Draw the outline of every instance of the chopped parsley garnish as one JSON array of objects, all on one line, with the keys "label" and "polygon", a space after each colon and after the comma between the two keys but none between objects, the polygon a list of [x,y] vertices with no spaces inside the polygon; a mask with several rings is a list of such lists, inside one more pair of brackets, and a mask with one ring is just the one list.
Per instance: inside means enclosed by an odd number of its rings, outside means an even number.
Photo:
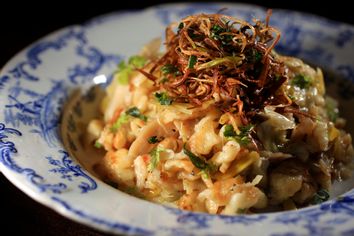
[{"label": "chopped parsley garnish", "polygon": [[133,108],[128,109],[125,113],[128,115],[138,118],[146,122],[147,121],[147,117],[145,115],[141,114],[140,110],[136,107],[131,107]]},{"label": "chopped parsley garnish", "polygon": [[171,105],[172,103],[172,99],[166,94],[168,93],[162,92],[160,93],[156,92],[155,95],[156,99],[158,100],[161,105]]},{"label": "chopped parsley garnish", "polygon": [[249,135],[252,130],[254,127],[254,125],[252,124],[247,124],[249,125],[239,127],[239,128],[241,132],[240,136],[241,135]]},{"label": "chopped parsley garnish", "polygon": [[160,142],[165,138],[163,137],[152,136],[150,137],[149,137],[147,141],[149,142],[147,143],[154,144]]},{"label": "chopped parsley garnish", "polygon": [[338,109],[327,109],[328,118],[333,122],[337,122],[336,121],[339,115]]},{"label": "chopped parsley garnish", "polygon": [[237,134],[232,125],[229,124],[225,126],[224,133],[223,133],[225,137],[231,138],[235,139],[238,143],[242,145],[246,145],[250,143],[251,141],[250,134],[252,130],[254,127],[255,126],[251,124],[244,126],[239,127],[240,132],[241,133]]},{"label": "chopped parsley garnish", "polygon": [[291,82],[292,84],[293,85],[302,89],[306,89],[310,87],[311,83],[311,81],[312,81],[310,77],[300,74],[297,75],[293,78]]},{"label": "chopped parsley garnish", "polygon": [[100,142],[96,141],[94,145],[96,148],[102,148],[103,146]]},{"label": "chopped parsley garnish", "polygon": [[246,60],[251,63],[255,63],[260,62],[263,57],[263,54],[256,49],[252,48],[248,49],[247,49],[245,53],[246,55]]},{"label": "chopped parsley garnish", "polygon": [[288,94],[286,95],[293,101],[295,101],[296,97],[295,99],[295,96]]},{"label": "chopped parsley garnish", "polygon": [[184,23],[182,22],[181,21],[178,27],[178,30],[180,30],[184,28]]},{"label": "chopped parsley garnish", "polygon": [[209,178],[209,174],[210,172],[214,172],[217,170],[217,166],[216,166],[211,163],[206,162],[205,160],[191,152],[186,146],[186,142],[183,147],[183,151],[189,158],[194,166],[198,168],[203,179]]},{"label": "chopped parsley garnish", "polygon": [[229,25],[230,24],[226,23],[227,28],[224,28],[219,25],[213,25],[210,30],[211,34],[210,37],[215,40],[219,40],[220,41],[222,45],[228,45],[232,40],[232,35],[230,34],[224,34],[222,33],[230,32]]},{"label": "chopped parsley garnish", "polygon": [[208,179],[209,177],[209,170],[207,169],[203,169],[203,171],[202,169],[200,173],[202,178],[204,179]]},{"label": "chopped parsley garnish", "polygon": [[163,77],[160,82],[161,83],[163,84],[169,81],[170,80],[166,77]]},{"label": "chopped parsley garnish", "polygon": [[147,59],[141,56],[137,55],[130,57],[128,61],[129,65],[130,65],[134,66],[138,68],[142,67],[146,64],[147,60]]},{"label": "chopped parsley garnish", "polygon": [[325,106],[329,120],[333,122],[335,122],[339,116],[339,111],[337,107],[336,102],[331,98],[327,97],[326,100],[326,104]]},{"label": "chopped parsley garnish", "polygon": [[178,68],[174,65],[171,64],[167,64],[163,66],[162,65],[161,70],[164,75],[171,74],[175,74],[179,72]]},{"label": "chopped parsley garnish", "polygon": [[222,27],[218,25],[213,25],[211,28],[210,33],[211,31],[211,37],[215,40],[221,40],[223,39],[223,35],[220,35],[225,32],[225,29]]},{"label": "chopped parsley garnish", "polygon": [[119,84],[126,85],[129,83],[129,77],[131,73],[135,68],[139,68],[143,67],[146,63],[147,62],[146,58],[145,58],[141,56],[137,55],[129,58],[127,63],[123,60],[119,63],[118,68],[119,72],[118,76],[118,80]]},{"label": "chopped parsley garnish", "polygon": [[255,61],[257,61],[257,62],[261,60],[263,56],[262,53],[261,53],[258,51],[256,51],[255,56]]},{"label": "chopped parsley garnish", "polygon": [[193,69],[195,64],[196,64],[197,60],[197,57],[195,55],[191,55],[189,58],[188,63],[188,67],[189,69]]},{"label": "chopped parsley garnish", "polygon": [[225,126],[224,133],[223,133],[225,137],[233,137],[237,135],[232,125],[229,124]]},{"label": "chopped parsley garnish", "polygon": [[224,30],[221,26],[217,25],[213,25],[211,28],[211,37],[215,39],[215,40],[219,39],[220,35],[220,34],[224,32]]},{"label": "chopped parsley garnish", "polygon": [[111,132],[116,132],[121,126],[129,121],[129,116],[135,117],[140,119],[146,122],[147,121],[147,117],[145,115],[141,114],[140,110],[136,107],[133,107],[129,109],[124,113],[123,112],[110,128]]},{"label": "chopped parsley garnish", "polygon": [[119,117],[111,127],[111,129],[110,127],[111,132],[116,132],[123,124],[128,122],[129,118],[129,116],[125,113],[124,113],[119,116]]},{"label": "chopped parsley garnish", "polygon": [[312,204],[319,204],[324,202],[328,200],[330,196],[327,190],[323,189],[320,189],[314,196],[312,200]]},{"label": "chopped parsley garnish", "polygon": [[157,148],[152,149],[149,154],[150,154],[151,160],[150,158],[150,162],[148,166],[148,170],[151,171],[156,168],[158,164],[160,161],[160,153],[164,151],[165,151],[165,149],[160,147],[155,147]]},{"label": "chopped parsley garnish", "polygon": [[277,82],[281,79],[281,75],[277,74],[276,74],[274,78],[275,82]]},{"label": "chopped parsley garnish", "polygon": [[201,158],[196,155],[186,148],[186,144],[184,144],[183,148],[183,152],[188,156],[194,166],[196,166],[198,169],[203,170],[209,169],[209,167],[208,163]]},{"label": "chopped parsley garnish", "polygon": [[131,69],[125,62],[126,61],[121,61],[118,66],[119,70],[118,79],[119,84],[126,85],[129,83],[129,76],[132,70]]}]

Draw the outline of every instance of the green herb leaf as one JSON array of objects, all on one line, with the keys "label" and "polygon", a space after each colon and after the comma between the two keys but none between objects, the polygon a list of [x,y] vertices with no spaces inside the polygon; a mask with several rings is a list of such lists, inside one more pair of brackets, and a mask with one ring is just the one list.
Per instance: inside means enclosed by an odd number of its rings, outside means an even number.
[{"label": "green herb leaf", "polygon": [[296,86],[302,89],[306,89],[310,87],[311,83],[311,81],[312,81],[310,77],[302,75],[303,74],[299,74],[297,75],[293,78],[291,84],[292,82],[292,85]]},{"label": "green herb leaf", "polygon": [[282,78],[282,76],[278,74],[276,74],[274,78],[274,81],[277,82]]},{"label": "green herb leaf", "polygon": [[146,58],[143,57],[138,55],[136,55],[129,58],[127,64],[125,61],[121,61],[118,65],[118,80],[119,84],[126,85],[129,83],[129,77],[132,72],[135,68],[139,68],[143,67],[146,63],[147,62]]},{"label": "green herb leaf", "polygon": [[169,74],[176,73],[179,71],[177,67],[175,65],[169,64],[167,64],[161,67],[162,74],[163,73],[165,75]]},{"label": "green herb leaf", "polygon": [[328,200],[330,196],[327,190],[323,189],[320,189],[314,196],[312,202],[312,204],[319,204]]},{"label": "green herb leaf", "polygon": [[110,129],[112,133],[113,132],[116,132],[123,124],[128,122],[129,118],[127,114],[123,113],[123,115],[122,113],[113,125],[112,125]]},{"label": "green herb leaf", "polygon": [[183,151],[189,158],[193,164],[195,166],[199,169],[201,170],[205,170],[205,169],[209,168],[208,163],[201,158],[196,155],[186,148],[186,142],[183,147]]},{"label": "green herb leaf", "polygon": [[222,27],[218,25],[214,25],[212,26],[210,31],[211,35],[210,36],[212,39],[220,41],[222,45],[227,46],[225,45],[229,45],[232,40],[232,35],[228,34],[221,34],[230,31],[228,24],[229,23],[226,23],[227,27],[225,28]]},{"label": "green herb leaf", "polygon": [[240,136],[241,135],[243,136],[245,135],[249,135],[252,130],[254,127],[254,125],[252,124],[247,124],[249,125],[239,127],[239,128],[241,132]]},{"label": "green herb leaf", "polygon": [[154,144],[160,142],[165,138],[163,137],[152,136],[150,137],[149,137],[147,141],[149,142],[147,143]]},{"label": "green herb leaf", "polygon": [[151,150],[149,154],[150,154],[151,160],[150,158],[150,162],[148,166],[148,170],[151,171],[156,168],[158,164],[160,161],[160,153],[165,151],[165,149],[158,146],[158,147],[155,148]]},{"label": "green herb leaf", "polygon": [[164,84],[165,83],[169,80],[167,77],[163,77],[160,82],[160,83]]},{"label": "green herb leaf", "polygon": [[179,31],[184,28],[184,24],[185,23],[181,22],[180,23],[178,26],[178,31]]},{"label": "green herb leaf", "polygon": [[155,96],[161,105],[170,105],[172,104],[172,100],[165,92],[161,92],[161,93],[156,92],[155,95]]},{"label": "green herb leaf", "polygon": [[203,171],[202,169],[200,173],[202,178],[204,179],[208,179],[209,178],[209,174],[210,174],[208,169],[203,169]]},{"label": "green herb leaf", "polygon": [[213,25],[211,28],[211,30],[212,36],[219,35],[219,34],[224,32],[224,30],[221,26],[217,25]]},{"label": "green herb leaf", "polygon": [[147,121],[147,117],[145,115],[141,114],[140,110],[136,107],[131,107],[133,108],[128,109],[125,113],[121,114],[114,124],[110,127],[111,132],[116,132],[123,124],[128,122],[129,120],[129,116],[135,117],[140,119],[146,122]]},{"label": "green herb leaf", "polygon": [[235,140],[240,144],[244,146],[250,143],[251,142],[250,133],[254,127],[254,125],[250,124],[248,125],[239,127],[240,132],[238,135],[235,131],[232,125],[226,125],[223,133],[225,137],[231,138]]},{"label": "green herb leaf", "polygon": [[241,132],[240,133],[240,134],[236,136],[237,141],[242,145],[246,145],[250,143],[251,141],[250,134],[255,125],[252,124],[248,124],[250,125],[242,126],[239,128]]},{"label": "green herb leaf", "polygon": [[286,95],[293,101],[297,100],[296,99],[295,96],[288,94]]},{"label": "green herb leaf", "polygon": [[196,64],[197,60],[197,57],[195,55],[191,55],[189,58],[188,63],[188,67],[189,69],[193,69],[195,64]]},{"label": "green herb leaf", "polygon": [[103,146],[100,142],[96,141],[94,145],[96,148],[102,148]]},{"label": "green herb leaf", "polygon": [[118,80],[119,84],[126,85],[129,83],[129,76],[132,71],[132,70],[128,64],[123,60],[118,64],[119,73],[118,76]]},{"label": "green herb leaf", "polygon": [[336,122],[337,119],[339,115],[338,109],[328,109],[327,111],[328,117],[332,122]]},{"label": "green herb leaf", "polygon": [[339,116],[339,111],[337,107],[336,101],[332,98],[330,97],[326,97],[326,103],[325,107],[327,112],[327,115],[330,121],[335,122]]},{"label": "green herb leaf", "polygon": [[124,60],[120,61],[120,63],[118,64],[118,68],[120,71],[125,70],[128,66]]},{"label": "green herb leaf", "polygon": [[258,51],[256,51],[255,54],[255,61],[257,62],[261,60],[263,56],[263,54]]},{"label": "green herb leaf", "polygon": [[218,166],[210,162],[208,164],[207,162],[207,167],[206,169],[202,169],[200,173],[202,177],[202,178],[206,179],[209,178],[210,173],[213,173],[217,171],[218,170]]},{"label": "green herb leaf", "polygon": [[146,64],[147,60],[147,59],[142,56],[138,55],[137,55],[130,57],[128,61],[128,64],[135,67],[140,68],[144,66]]},{"label": "green herb leaf", "polygon": [[198,70],[209,68],[220,65],[220,64],[227,63],[232,63],[236,65],[237,65],[242,61],[242,57],[236,56],[225,56],[227,57],[220,58],[216,58],[212,60],[202,64],[200,64],[195,68]]},{"label": "green herb leaf", "polygon": [[245,136],[241,137],[237,136],[235,138],[238,143],[243,146],[244,146],[248,145],[251,141],[251,139],[249,137]]},{"label": "green herb leaf", "polygon": [[232,125],[228,124],[229,125],[226,125],[223,133],[225,137],[233,137],[237,135]]},{"label": "green herb leaf", "polygon": [[145,115],[141,114],[140,110],[136,107],[131,107],[133,108],[128,109],[125,113],[128,115],[138,118],[146,122],[147,121],[147,117]]},{"label": "green herb leaf", "polygon": [[251,63],[255,63],[260,62],[263,57],[263,54],[256,49],[254,48],[250,48],[245,51],[246,60]]}]

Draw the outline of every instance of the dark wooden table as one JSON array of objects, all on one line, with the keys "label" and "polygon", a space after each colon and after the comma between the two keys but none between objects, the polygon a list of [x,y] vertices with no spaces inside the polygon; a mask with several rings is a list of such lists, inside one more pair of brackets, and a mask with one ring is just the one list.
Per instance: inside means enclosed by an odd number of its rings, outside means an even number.
[{"label": "dark wooden table", "polygon": [[[145,7],[163,2],[172,2],[159,0],[151,1],[136,1],[86,1],[80,4],[72,5],[74,1],[69,2],[63,1],[48,1],[45,3],[39,3],[33,1],[29,1],[30,3],[25,4],[14,1],[3,6],[0,12],[0,43],[0,68],[17,52],[29,44],[53,31],[66,26],[83,22],[95,16],[115,11],[129,9],[140,9]],[[89,235],[96,236],[105,234],[69,220],[50,209],[43,206],[30,198],[15,187],[0,173],[0,202],[1,206],[0,211],[0,235]],[[349,5],[348,1],[281,1],[271,1],[252,0],[247,2],[265,6],[271,8],[286,8],[296,10],[309,12],[336,20],[354,24],[353,10]]]}]

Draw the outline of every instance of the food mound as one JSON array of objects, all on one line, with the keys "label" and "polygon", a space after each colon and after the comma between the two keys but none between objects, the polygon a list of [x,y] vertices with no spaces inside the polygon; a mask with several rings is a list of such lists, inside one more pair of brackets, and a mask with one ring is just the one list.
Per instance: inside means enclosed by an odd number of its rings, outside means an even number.
[{"label": "food mound", "polygon": [[172,24],[166,29],[165,53],[159,53],[159,43],[154,41],[144,47],[140,55],[131,57],[128,62],[121,62],[112,82],[108,87],[100,108],[103,118],[90,121],[87,128],[88,134],[96,148],[100,149],[104,155],[96,167],[97,173],[108,183],[114,184],[119,189],[148,200],[188,210],[218,214],[234,214],[293,209],[322,202],[329,198],[328,192],[333,181],[349,178],[352,171],[353,150],[351,136],[343,130],[345,121],[338,116],[337,101],[325,95],[324,76],[319,68],[315,69],[296,58],[278,55],[273,49],[280,37],[280,32],[269,25],[270,10],[265,21],[255,20],[252,24],[232,17],[220,14],[202,14],[186,17],[180,23]]}]

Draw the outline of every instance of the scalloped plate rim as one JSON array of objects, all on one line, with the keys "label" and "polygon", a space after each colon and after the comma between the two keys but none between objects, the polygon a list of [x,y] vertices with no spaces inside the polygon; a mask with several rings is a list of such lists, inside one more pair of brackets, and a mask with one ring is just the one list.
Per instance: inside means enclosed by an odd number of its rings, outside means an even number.
[{"label": "scalloped plate rim", "polygon": [[[65,207],[59,204],[52,204],[55,202],[48,195],[44,194],[40,194],[30,185],[26,183],[20,181],[21,178],[13,177],[19,174],[15,173],[2,164],[0,166],[0,170],[8,180],[14,184],[18,188],[33,199],[42,204],[54,210],[64,216],[82,224],[88,225],[91,223],[82,218],[78,217],[74,215],[67,211]],[[106,19],[110,17],[118,17],[124,14],[138,13],[156,9],[158,7],[162,8],[166,7],[179,6],[184,6],[191,5],[188,3],[166,3],[168,4],[163,4],[149,7],[141,10],[133,11],[125,11],[113,12],[97,16],[84,22],[85,23],[67,26],[57,30],[47,35],[40,38],[21,50],[16,54],[5,64],[0,72],[3,74],[6,68],[7,70],[13,61],[23,55],[25,55],[26,51],[38,43],[50,38],[51,38],[77,27],[82,28],[98,19]],[[321,21],[324,20],[328,22],[344,24],[348,27],[354,28],[354,26],[350,25],[346,23],[336,21],[320,16],[315,15],[310,13],[299,12],[286,9],[274,9],[277,10],[287,12],[295,12],[301,15],[307,15],[312,17]],[[264,11],[266,8],[260,6],[243,3],[227,3],[220,2],[212,4],[216,5],[220,5],[225,4],[232,6],[242,5],[245,6],[252,6],[256,8],[262,8]],[[112,231],[101,225],[95,225],[95,228],[108,232],[115,232],[117,231]],[[307,210],[311,208],[316,208],[321,206],[314,206],[308,208],[300,209],[299,212]],[[283,213],[268,213],[265,215],[274,214],[279,215]],[[91,175],[96,181],[101,184],[101,181],[97,179]],[[344,194],[347,194],[354,191],[351,190]],[[202,2],[197,4],[203,4]]]}]

